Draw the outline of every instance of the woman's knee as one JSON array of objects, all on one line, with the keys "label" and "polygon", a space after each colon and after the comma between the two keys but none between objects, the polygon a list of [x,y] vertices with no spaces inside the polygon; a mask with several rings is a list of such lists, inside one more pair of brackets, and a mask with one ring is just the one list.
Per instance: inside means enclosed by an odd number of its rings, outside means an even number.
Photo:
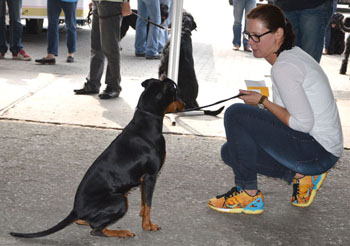
[{"label": "woman's knee", "polygon": [[224,115],[224,123],[226,127],[227,123],[234,124],[239,121],[246,110],[245,111],[245,107],[246,105],[241,103],[237,103],[228,107]]}]

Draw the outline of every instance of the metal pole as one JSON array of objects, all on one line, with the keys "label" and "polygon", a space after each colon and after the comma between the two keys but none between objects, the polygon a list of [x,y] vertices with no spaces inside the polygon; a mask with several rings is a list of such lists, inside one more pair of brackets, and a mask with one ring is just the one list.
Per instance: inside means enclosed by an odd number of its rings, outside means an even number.
[{"label": "metal pole", "polygon": [[173,0],[172,11],[171,33],[170,46],[169,58],[168,71],[168,77],[177,83],[178,75],[179,62],[180,48],[181,40],[182,18],[183,0]]}]

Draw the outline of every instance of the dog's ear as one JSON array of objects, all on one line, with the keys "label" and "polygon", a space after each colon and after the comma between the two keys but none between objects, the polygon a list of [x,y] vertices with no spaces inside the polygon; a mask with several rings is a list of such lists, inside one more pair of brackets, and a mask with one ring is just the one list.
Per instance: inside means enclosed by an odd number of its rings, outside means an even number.
[{"label": "dog's ear", "polygon": [[197,27],[197,25],[195,21],[194,20],[193,18],[192,26],[192,30],[195,30]]},{"label": "dog's ear", "polygon": [[152,81],[156,80],[152,78],[150,79],[148,79],[142,82],[141,84],[144,88],[148,88],[147,87],[151,81]]},{"label": "dog's ear", "polygon": [[164,77],[162,81],[165,83],[169,83],[169,82],[173,84],[175,84],[175,82],[167,77]]}]

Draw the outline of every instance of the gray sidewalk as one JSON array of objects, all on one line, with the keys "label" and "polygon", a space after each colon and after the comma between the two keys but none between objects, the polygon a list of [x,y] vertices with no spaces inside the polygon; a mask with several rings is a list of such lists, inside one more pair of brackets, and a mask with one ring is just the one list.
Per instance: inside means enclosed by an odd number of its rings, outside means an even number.
[{"label": "gray sidewalk", "polygon": [[349,150],[330,173],[311,207],[303,209],[294,207],[289,204],[289,199],[292,193],[292,187],[281,180],[259,177],[260,188],[265,195],[265,212],[261,215],[234,215],[218,213],[209,209],[206,204],[208,199],[218,194],[222,194],[232,187],[232,172],[220,159],[218,151],[225,139],[184,135],[166,134],[167,148],[167,157],[165,165],[159,177],[154,194],[151,216],[153,222],[159,224],[162,229],[157,232],[143,232],[141,225],[141,219],[138,214],[140,207],[140,193],[138,188],[130,192],[129,199],[129,210],[125,217],[109,228],[120,229],[129,229],[135,233],[137,237],[130,239],[102,238],[89,236],[90,229],[83,226],[72,225],[52,235],[37,239],[16,239],[9,236],[8,231],[26,232],[40,231],[54,225],[66,216],[72,208],[75,191],[84,173],[95,159],[117,135],[120,131],[77,127],[7,121],[0,121],[0,188],[0,209],[2,213],[0,220],[0,245],[61,245],[68,246],[87,245],[91,246],[124,245],[219,245],[223,246],[274,245],[294,245],[298,246],[321,245],[349,245],[350,216],[348,212],[349,182]]},{"label": "gray sidewalk", "polygon": [[[151,77],[157,77],[158,62],[135,57],[133,46],[135,32],[131,29],[122,41],[122,92],[120,98],[108,101],[99,100],[97,96],[75,96],[73,90],[82,86],[88,71],[90,32],[88,28],[79,28],[78,33],[78,50],[75,64],[66,64],[65,32],[60,33],[60,55],[55,66],[41,66],[31,62],[14,61],[10,59],[0,60],[0,208],[2,212],[0,219],[0,245],[114,245],[118,244],[133,245],[348,245],[350,241],[349,189],[350,131],[350,67],[346,76],[338,74],[343,56],[323,56],[321,63],[329,78],[339,108],[344,134],[346,150],[336,167],[332,169],[315,202],[310,208],[303,209],[292,207],[289,203],[292,187],[279,180],[259,177],[260,188],[265,195],[265,213],[257,216],[219,214],[208,209],[206,203],[209,198],[225,192],[233,186],[233,173],[220,159],[220,148],[224,141],[223,113],[217,117],[205,116],[177,117],[177,126],[171,126],[169,119],[164,119],[164,130],[167,142],[167,160],[156,187],[152,217],[163,229],[158,232],[143,232],[138,214],[140,198],[138,189],[130,193],[130,209],[126,216],[111,228],[128,228],[137,235],[134,239],[122,240],[91,237],[88,228],[73,225],[46,238],[31,240],[19,240],[8,236],[8,231],[36,231],[50,227],[66,216],[72,207],[75,190],[87,168],[125,126],[131,118],[142,89],[141,82]],[[202,1],[199,8],[197,1],[185,1],[185,8],[194,15],[198,28],[192,33],[195,66],[200,88],[198,99],[199,105],[205,105],[237,94],[239,88],[245,88],[244,79],[264,80],[270,86],[270,66],[265,60],[253,58],[251,53],[232,51],[232,9],[225,0],[214,4],[220,11],[214,12],[212,2]],[[46,54],[46,32],[39,35],[23,35],[24,48],[35,59],[40,58]],[[223,104],[227,106],[240,100],[233,100]]]}]

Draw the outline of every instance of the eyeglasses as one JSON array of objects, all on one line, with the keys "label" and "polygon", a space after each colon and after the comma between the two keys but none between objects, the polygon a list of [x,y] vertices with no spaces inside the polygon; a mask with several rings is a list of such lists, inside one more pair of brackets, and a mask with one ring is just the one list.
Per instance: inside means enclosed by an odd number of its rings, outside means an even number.
[{"label": "eyeglasses", "polygon": [[272,32],[274,31],[270,30],[262,34],[258,35],[252,35],[249,33],[245,31],[243,32],[244,38],[248,40],[250,39],[256,43],[259,43],[262,36],[263,36]]}]

